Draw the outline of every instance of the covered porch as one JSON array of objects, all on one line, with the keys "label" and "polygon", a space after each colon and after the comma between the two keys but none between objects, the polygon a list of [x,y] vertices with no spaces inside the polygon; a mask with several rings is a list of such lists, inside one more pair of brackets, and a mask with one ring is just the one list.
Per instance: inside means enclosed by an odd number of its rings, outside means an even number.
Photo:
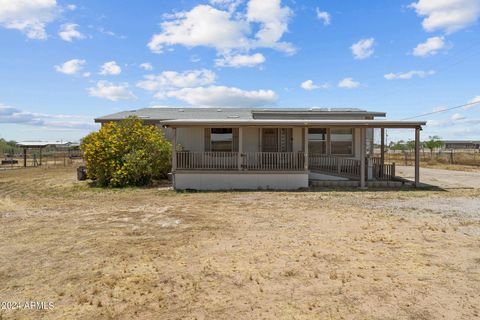
[{"label": "covered porch", "polygon": [[[209,120],[169,120],[162,124],[171,129],[172,149],[172,176],[198,175],[204,179],[218,179],[218,173],[231,179],[243,179],[247,176],[274,177],[280,180],[282,175],[297,177],[302,176],[302,186],[319,177],[324,180],[342,180],[357,181],[359,187],[365,188],[368,181],[395,181],[395,164],[384,162],[385,142],[384,128],[396,128],[413,129],[415,133],[416,158],[415,165],[415,187],[420,185],[419,156],[421,127],[425,122],[370,120],[261,120],[240,121],[224,120],[220,122]],[[381,157],[372,157],[373,129],[381,130]],[[198,146],[203,140],[203,146],[187,148],[178,144],[178,137],[186,135],[196,135]]]}]

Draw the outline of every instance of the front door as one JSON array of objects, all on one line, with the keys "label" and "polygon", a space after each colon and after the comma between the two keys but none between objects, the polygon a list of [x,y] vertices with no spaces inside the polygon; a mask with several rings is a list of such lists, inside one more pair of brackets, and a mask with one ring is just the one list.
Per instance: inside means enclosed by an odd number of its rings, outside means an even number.
[{"label": "front door", "polygon": [[277,152],[278,150],[278,129],[276,128],[263,128],[262,131],[262,152]]}]

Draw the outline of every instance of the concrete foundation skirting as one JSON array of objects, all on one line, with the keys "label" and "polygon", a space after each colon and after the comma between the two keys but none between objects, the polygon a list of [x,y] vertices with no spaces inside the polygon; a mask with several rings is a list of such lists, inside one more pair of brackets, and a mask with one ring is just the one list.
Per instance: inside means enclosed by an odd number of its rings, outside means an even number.
[{"label": "concrete foundation skirting", "polygon": [[174,175],[174,188],[177,190],[264,190],[295,190],[303,188],[308,188],[308,173],[304,172],[286,173],[275,173],[261,172],[255,173],[237,172],[224,172],[220,173],[204,172],[191,173],[177,172]]},{"label": "concrete foundation skirting", "polygon": [[[351,181],[353,180],[345,181],[328,181],[314,180],[310,182],[310,187],[329,187],[333,188],[342,187],[360,187],[360,181]],[[398,188],[406,186],[411,186],[401,181],[366,181],[366,187],[373,188]]]}]

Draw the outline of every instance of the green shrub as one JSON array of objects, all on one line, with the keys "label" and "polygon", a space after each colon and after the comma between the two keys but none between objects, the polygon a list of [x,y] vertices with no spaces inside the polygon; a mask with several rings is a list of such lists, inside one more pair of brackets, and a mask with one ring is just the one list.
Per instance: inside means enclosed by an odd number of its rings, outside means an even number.
[{"label": "green shrub", "polygon": [[131,117],[119,122],[110,122],[103,125],[99,131],[91,133],[84,138],[81,147],[86,165],[88,178],[95,180],[101,186],[119,187],[132,186],[140,186],[150,184],[152,180],[165,178],[171,168],[171,143],[166,140],[160,129],[153,125],[144,125],[140,119],[135,117]]}]

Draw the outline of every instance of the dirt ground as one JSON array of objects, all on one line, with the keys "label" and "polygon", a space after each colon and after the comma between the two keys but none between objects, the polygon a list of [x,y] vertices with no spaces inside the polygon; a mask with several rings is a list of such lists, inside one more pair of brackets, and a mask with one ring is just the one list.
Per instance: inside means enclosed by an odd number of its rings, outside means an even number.
[{"label": "dirt ground", "polygon": [[[480,171],[463,171],[434,168],[420,168],[420,182],[432,186],[448,189],[453,188],[480,188]],[[410,166],[397,166],[396,171],[397,175],[410,180],[414,180],[414,167]]]},{"label": "dirt ground", "polygon": [[38,168],[0,172],[0,301],[41,301],[54,303],[54,308],[46,310],[0,310],[0,319],[365,319],[471,319],[480,317],[480,189],[455,189],[444,191],[372,191],[249,192],[176,193],[166,188],[112,190],[92,188],[85,183],[75,181],[74,168],[43,169]]}]

